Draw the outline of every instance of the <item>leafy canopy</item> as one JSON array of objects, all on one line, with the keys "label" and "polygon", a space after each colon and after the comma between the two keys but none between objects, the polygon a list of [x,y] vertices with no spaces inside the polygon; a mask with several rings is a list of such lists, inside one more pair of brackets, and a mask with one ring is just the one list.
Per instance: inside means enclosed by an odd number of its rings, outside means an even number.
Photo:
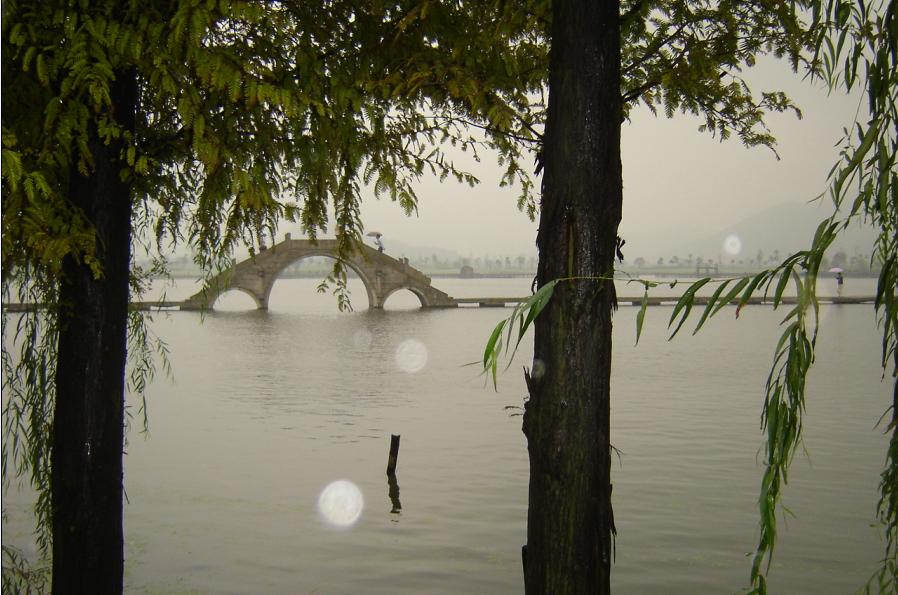
[{"label": "leafy canopy", "polygon": [[[240,242],[258,247],[281,220],[297,221],[311,238],[328,231],[337,235],[343,255],[361,241],[360,200],[365,183],[412,213],[417,205],[413,181],[426,172],[474,184],[476,178],[454,166],[443,147],[454,144],[473,150],[487,143],[507,157],[508,181],[527,180],[516,165],[520,150],[503,127],[530,102],[545,54],[526,18],[516,19],[487,2],[448,5],[407,2],[142,1],[10,0],[2,6],[2,247],[4,299],[44,304],[48,309],[18,318],[16,340],[3,346],[4,376],[9,395],[4,418],[4,479],[9,460],[17,477],[29,476],[39,493],[37,513],[42,549],[49,548],[49,457],[59,316],[55,307],[62,260],[68,256],[87,266],[102,280],[94,232],[86,217],[69,199],[69,182],[97,166],[86,141],[92,134],[124,145],[115,165],[131,189],[136,242],[153,243],[160,251],[186,242],[209,271]],[[121,127],[110,91],[113,80],[132,72],[140,83],[136,130]],[[134,315],[131,328],[131,388],[139,393],[151,371],[143,318]],[[337,260],[334,273],[338,294],[346,279],[342,261]],[[468,133],[469,121],[487,131],[478,139]],[[142,281],[135,277],[131,291],[138,292]]]},{"label": "leafy canopy", "polygon": [[[343,255],[362,239],[359,205],[366,185],[411,213],[416,209],[415,179],[427,174],[474,184],[477,178],[455,167],[445,148],[494,152],[505,169],[502,183],[520,185],[519,206],[534,217],[537,207],[528,159],[535,157],[538,171],[545,106],[550,5],[548,1],[457,0],[445,3],[428,0],[223,1],[10,0],[3,3],[2,244],[4,297],[54,305],[61,260],[70,256],[90,267],[100,279],[93,229],[67,197],[70,179],[95,167],[86,139],[95,130],[103,140],[125,142],[117,166],[131,187],[137,241],[152,242],[161,250],[186,242],[209,270],[241,243],[259,246],[281,220],[298,222],[311,238],[328,231],[337,235]],[[773,91],[756,97],[739,74],[765,52],[790,58],[794,66],[810,39],[793,8],[774,2],[636,2],[623,2],[622,96],[629,111],[639,104],[669,116],[684,111],[703,116],[705,130],[723,139],[735,133],[747,145],[775,146],[763,122],[765,113],[795,108],[783,94]],[[30,472],[37,486],[46,491],[56,319],[54,308],[22,319],[19,344],[28,347],[15,359],[4,344],[4,369],[11,391],[5,427],[19,476]],[[140,88],[138,126],[133,133],[119,126],[109,84],[123,72],[135,72]],[[338,259],[333,276],[339,292],[346,270]]]},{"label": "leafy canopy", "polygon": [[[799,299],[787,313],[766,382],[761,424],[766,433],[765,454],[759,501],[760,535],[751,567],[751,593],[767,593],[767,575],[777,540],[777,517],[792,460],[801,442],[807,375],[814,358],[819,319],[816,285],[824,255],[839,233],[860,218],[878,229],[870,259],[880,266],[874,309],[882,334],[881,366],[894,382],[894,400],[883,416],[885,432],[890,435],[876,510],[885,536],[885,552],[879,568],[864,587],[864,592],[894,592],[898,586],[898,166],[898,7],[895,0],[874,3],[813,0],[802,5],[810,21],[796,32],[788,28],[799,21],[782,20],[784,37],[760,44],[750,28],[729,38],[724,32],[719,38],[753,50],[742,54],[746,64],[752,63],[761,47],[791,58],[793,65],[801,63],[809,77],[823,80],[831,91],[860,89],[866,93],[868,113],[844,129],[839,160],[829,173],[827,197],[832,201],[833,214],[820,223],[807,249],[787,257],[777,267],[739,278],[698,280],[687,288],[674,307],[668,324],[673,339],[692,313],[697,291],[708,284],[716,285],[693,332],[698,332],[705,323],[729,304],[736,305],[736,315],[758,291],[770,299],[775,308],[781,305],[785,289],[792,284]],[[707,130],[716,131],[725,139],[729,130],[738,131],[742,142],[771,146],[772,136],[740,128],[740,123],[753,123],[752,109],[744,111],[746,121],[725,117],[732,105],[750,105],[738,99],[715,111],[703,99],[687,97],[677,100],[676,87],[664,87],[664,77],[643,76],[649,82],[641,84],[658,90],[668,115],[677,107],[689,111],[704,110]],[[511,344],[517,320],[517,345],[526,329],[547,302],[558,279],[546,284],[497,326],[487,343],[482,368],[496,380],[497,364],[504,344]],[[765,93],[759,107],[778,109],[792,107],[781,93]],[[636,318],[636,338],[641,334],[649,291],[656,282],[636,279],[645,286],[645,295]],[[663,39],[680,35],[680,27],[655,20],[651,26],[666,30]],[[678,65],[693,53],[685,45],[676,58],[659,51],[662,58]],[[716,50],[696,48],[699,64]],[[739,97],[745,82],[724,86]],[[656,92],[648,90],[643,97],[656,98]],[[601,279],[613,279],[611,271]],[[503,345],[502,332],[508,331]]]}]

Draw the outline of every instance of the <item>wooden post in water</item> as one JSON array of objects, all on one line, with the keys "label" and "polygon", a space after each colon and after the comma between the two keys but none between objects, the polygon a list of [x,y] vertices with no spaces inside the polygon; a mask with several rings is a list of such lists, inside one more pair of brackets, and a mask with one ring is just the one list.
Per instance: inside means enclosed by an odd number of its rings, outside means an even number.
[{"label": "wooden post in water", "polygon": [[391,441],[388,462],[386,473],[389,475],[395,474],[401,435],[391,435]]},{"label": "wooden post in water", "polygon": [[386,472],[388,477],[388,485],[389,487],[388,494],[392,504],[391,513],[400,514],[402,508],[399,496],[399,487],[395,472],[397,463],[400,440],[400,435],[391,435],[391,442],[387,468]]}]

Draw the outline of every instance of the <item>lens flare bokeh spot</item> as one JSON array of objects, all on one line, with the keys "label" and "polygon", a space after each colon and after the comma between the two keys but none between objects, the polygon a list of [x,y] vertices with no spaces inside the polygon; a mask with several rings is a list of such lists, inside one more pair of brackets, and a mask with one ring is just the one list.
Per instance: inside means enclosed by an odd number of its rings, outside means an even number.
[{"label": "lens flare bokeh spot", "polygon": [[395,361],[400,370],[409,373],[414,373],[419,371],[424,368],[428,360],[428,351],[426,346],[420,341],[416,339],[408,339],[399,344],[395,354]]},{"label": "lens flare bokeh spot", "polygon": [[348,528],[355,524],[361,516],[364,505],[364,499],[361,491],[353,482],[346,480],[337,480],[327,485],[319,496],[317,504],[320,516],[329,524],[338,528]]},{"label": "lens flare bokeh spot", "polygon": [[742,249],[742,242],[740,238],[735,234],[731,234],[726,237],[723,243],[723,248],[726,253],[732,256],[735,256],[741,253]]}]

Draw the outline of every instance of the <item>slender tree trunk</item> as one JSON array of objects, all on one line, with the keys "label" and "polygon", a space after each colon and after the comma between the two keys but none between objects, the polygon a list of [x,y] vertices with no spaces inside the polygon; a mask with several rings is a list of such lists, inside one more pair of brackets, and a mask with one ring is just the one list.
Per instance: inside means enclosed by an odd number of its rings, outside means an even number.
[{"label": "slender tree trunk", "polygon": [[[96,258],[103,270],[98,279],[83,259],[65,258],[60,293],[61,309],[52,451],[53,593],[117,594],[123,591],[123,495],[124,383],[126,358],[129,285],[131,198],[129,185],[121,180],[123,142],[104,143],[93,129],[88,140],[95,168],[85,177],[73,170],[69,190],[70,199],[94,226],[96,234]],[[117,122],[133,131],[138,87],[133,71],[118,72],[110,90]]]},{"label": "slender tree trunk", "polygon": [[[528,377],[529,397],[524,418],[530,458],[530,479],[527,545],[525,555],[525,582],[527,595],[608,594],[612,531],[609,434],[612,310],[616,303],[613,282],[579,280],[559,283],[550,302],[535,323],[534,372]],[[609,276],[613,270],[618,225],[621,217],[622,189],[620,155],[620,80],[619,3],[611,0],[559,0],[553,3],[549,85],[549,104],[542,161],[544,169],[540,223],[537,242],[539,250],[538,285],[571,276]]]}]

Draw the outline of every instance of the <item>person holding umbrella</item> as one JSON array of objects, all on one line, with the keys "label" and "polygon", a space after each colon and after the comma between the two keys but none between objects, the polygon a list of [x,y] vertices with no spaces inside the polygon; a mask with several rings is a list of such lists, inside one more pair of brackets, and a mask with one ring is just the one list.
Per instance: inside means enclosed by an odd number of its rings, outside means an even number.
[{"label": "person holding umbrella", "polygon": [[837,296],[840,297],[842,296],[844,280],[843,274],[843,269],[837,267],[833,267],[829,271],[836,273],[837,292]]},{"label": "person holding umbrella", "polygon": [[377,248],[379,252],[384,253],[384,245],[382,239],[382,234],[376,231],[372,231],[365,235],[370,237],[374,237],[374,243]]}]

